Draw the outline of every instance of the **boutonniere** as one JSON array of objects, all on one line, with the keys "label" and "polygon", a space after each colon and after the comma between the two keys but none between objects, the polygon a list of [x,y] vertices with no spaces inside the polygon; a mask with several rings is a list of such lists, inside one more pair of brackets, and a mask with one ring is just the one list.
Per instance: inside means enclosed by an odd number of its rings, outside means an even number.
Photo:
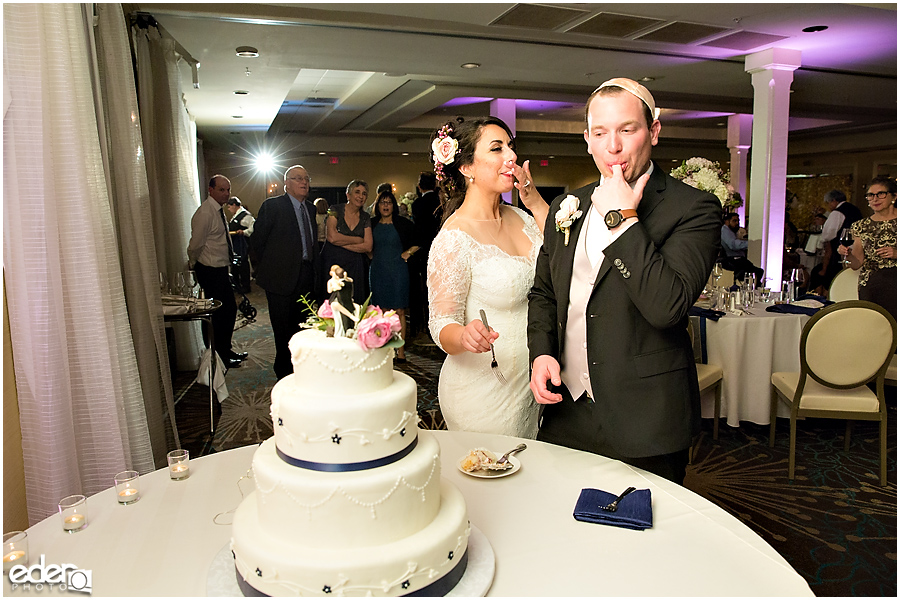
[{"label": "boutonniere", "polygon": [[564,232],[564,245],[568,246],[570,234],[570,228],[574,221],[582,215],[582,211],[579,208],[580,200],[575,196],[570,194],[566,196],[562,202],[555,216],[556,230]]}]

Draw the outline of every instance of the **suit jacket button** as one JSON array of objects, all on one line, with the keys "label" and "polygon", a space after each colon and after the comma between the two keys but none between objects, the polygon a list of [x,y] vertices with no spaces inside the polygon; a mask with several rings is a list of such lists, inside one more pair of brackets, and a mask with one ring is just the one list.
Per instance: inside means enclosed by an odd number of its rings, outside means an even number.
[{"label": "suit jacket button", "polygon": [[625,270],[627,271],[623,272],[623,277],[626,278],[626,279],[631,277],[631,275],[630,271]]},{"label": "suit jacket button", "polygon": [[621,259],[618,259],[618,258],[614,260],[614,265],[616,265],[618,267],[622,265],[622,263]]}]

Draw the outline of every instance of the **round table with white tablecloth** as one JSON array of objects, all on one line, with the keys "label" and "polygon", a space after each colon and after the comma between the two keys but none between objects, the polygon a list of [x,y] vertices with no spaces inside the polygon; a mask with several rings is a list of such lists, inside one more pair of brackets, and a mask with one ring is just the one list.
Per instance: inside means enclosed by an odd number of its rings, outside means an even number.
[{"label": "round table with white tablecloth", "polygon": [[[738,520],[704,498],[676,484],[612,459],[531,440],[475,433],[433,431],[441,447],[443,476],[457,486],[465,496],[471,523],[485,535],[495,554],[495,575],[488,596],[813,596],[808,585],[773,548]],[[69,563],[92,572],[93,596],[207,596],[207,580],[213,560],[231,540],[230,513],[254,484],[241,476],[247,474],[256,445],[191,460],[191,477],[183,481],[170,481],[166,468],[141,477],[142,499],[130,506],[118,505],[112,488],[88,498],[90,526],[78,533],[64,534],[57,514],[28,529],[32,563],[45,553],[47,564]],[[575,521],[572,513],[582,488],[593,487],[617,494],[628,486],[651,490],[653,527],[642,531]],[[475,446],[503,452],[524,441],[528,448],[517,456],[522,467],[510,476],[486,479],[468,476],[457,469],[458,461]],[[5,577],[5,592],[11,594],[9,581]]]},{"label": "round table with white tablecloth", "polygon": [[[766,304],[757,304],[750,313],[739,316],[729,313],[715,321],[701,317],[691,317],[695,332],[695,346],[705,343],[707,363],[720,366],[723,370],[721,413],[731,427],[738,427],[742,420],[764,425],[770,423],[771,374],[775,372],[800,372],[799,342],[804,325],[809,319],[809,315],[766,312]],[[713,418],[714,398],[710,390],[701,398],[703,418]],[[780,402],[778,416],[789,417],[789,407]]]}]

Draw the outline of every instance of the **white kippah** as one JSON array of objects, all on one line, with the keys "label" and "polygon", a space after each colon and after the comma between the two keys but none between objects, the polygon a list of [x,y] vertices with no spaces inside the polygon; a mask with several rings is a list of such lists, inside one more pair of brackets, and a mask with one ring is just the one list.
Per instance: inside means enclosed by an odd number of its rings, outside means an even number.
[{"label": "white kippah", "polygon": [[613,78],[600,85],[594,92],[595,93],[601,89],[607,87],[618,87],[630,93],[642,101],[650,110],[652,117],[656,119],[656,109],[653,97],[647,88],[633,80],[626,78]]}]

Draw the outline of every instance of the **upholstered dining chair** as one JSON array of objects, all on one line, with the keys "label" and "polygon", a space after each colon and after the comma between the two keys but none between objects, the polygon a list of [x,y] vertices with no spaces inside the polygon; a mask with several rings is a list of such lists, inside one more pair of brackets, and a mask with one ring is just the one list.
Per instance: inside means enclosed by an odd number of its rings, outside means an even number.
[{"label": "upholstered dining chair", "polygon": [[[880,484],[885,487],[887,480],[887,415],[884,389],[886,372],[896,349],[896,322],[885,309],[873,303],[856,300],[836,303],[818,311],[805,325],[800,338],[800,357],[801,369],[799,373],[773,372],[770,420],[770,447],[774,447],[778,402],[783,401],[791,406],[788,478],[794,479],[797,419],[801,417],[847,419],[844,448],[847,452],[853,420],[880,421]],[[865,384],[876,381],[876,392],[872,392]]]},{"label": "upholstered dining chair", "polygon": [[[713,439],[718,440],[719,423],[721,407],[721,400],[723,373],[723,369],[717,365],[706,364],[697,362],[696,365],[699,389],[701,394],[708,389],[714,388],[715,399],[714,404]],[[693,327],[689,319],[688,324],[688,330],[693,346],[694,338]],[[689,458],[689,463],[692,463],[693,455],[693,444]]]},{"label": "upholstered dining chair", "polygon": [[828,294],[828,299],[835,302],[840,302],[850,300],[858,300],[858,285],[859,271],[848,268],[843,268],[834,278],[830,286]]}]

